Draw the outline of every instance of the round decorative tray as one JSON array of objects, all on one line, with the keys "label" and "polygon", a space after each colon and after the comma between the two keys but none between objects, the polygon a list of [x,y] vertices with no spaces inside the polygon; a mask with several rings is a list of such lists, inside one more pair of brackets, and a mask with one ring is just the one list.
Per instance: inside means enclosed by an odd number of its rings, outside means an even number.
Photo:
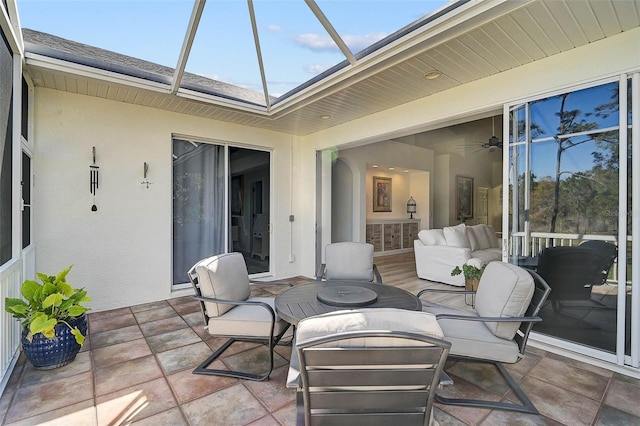
[{"label": "round decorative tray", "polygon": [[317,297],[319,301],[334,306],[354,307],[359,306],[366,306],[373,303],[377,300],[377,293],[369,289],[351,286],[334,286],[332,287],[328,287],[318,291]]}]

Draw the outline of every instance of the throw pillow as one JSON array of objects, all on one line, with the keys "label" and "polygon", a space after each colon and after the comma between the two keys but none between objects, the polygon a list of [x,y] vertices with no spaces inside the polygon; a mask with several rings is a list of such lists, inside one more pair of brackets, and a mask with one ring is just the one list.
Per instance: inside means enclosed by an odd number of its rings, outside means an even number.
[{"label": "throw pillow", "polygon": [[443,231],[447,245],[449,246],[456,247],[471,248],[471,244],[467,236],[466,229],[466,225],[464,223],[451,227],[447,227],[443,228]]},{"label": "throw pillow", "polygon": [[472,226],[468,227],[468,233],[473,235],[477,242],[477,247],[475,248],[472,247],[472,251],[490,248],[491,246],[491,242],[486,230],[487,226],[483,224],[479,224]]}]

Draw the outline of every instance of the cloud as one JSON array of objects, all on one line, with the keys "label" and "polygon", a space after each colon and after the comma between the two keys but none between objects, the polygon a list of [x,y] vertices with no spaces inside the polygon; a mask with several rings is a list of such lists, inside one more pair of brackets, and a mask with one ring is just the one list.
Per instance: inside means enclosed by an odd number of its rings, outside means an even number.
[{"label": "cloud", "polygon": [[371,34],[355,35],[346,35],[342,36],[345,43],[350,49],[354,53],[356,53],[386,37],[388,35],[385,33],[369,33]]},{"label": "cloud", "polygon": [[311,65],[306,65],[303,69],[305,72],[310,74],[317,75],[331,67],[327,65],[317,64],[309,64]]},{"label": "cloud", "polygon": [[278,32],[282,30],[282,27],[278,26],[280,25],[271,24],[270,25],[266,25],[268,26],[266,27],[268,31]]},{"label": "cloud", "polygon": [[[303,47],[307,48],[313,51],[339,51],[337,46],[330,36],[310,33],[296,35],[293,39],[296,43]],[[342,35],[343,40],[352,52],[356,53],[387,36],[385,33],[368,33],[370,34],[354,35]]]},{"label": "cloud", "polygon": [[301,34],[294,36],[294,41],[300,45],[300,46],[305,47],[313,51],[337,51],[339,50],[337,46],[329,36],[325,36],[311,33]]}]

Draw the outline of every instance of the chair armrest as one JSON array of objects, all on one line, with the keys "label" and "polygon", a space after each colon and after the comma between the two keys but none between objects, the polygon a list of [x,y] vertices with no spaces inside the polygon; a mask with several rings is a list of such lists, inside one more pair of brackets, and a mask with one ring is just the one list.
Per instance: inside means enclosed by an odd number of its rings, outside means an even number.
[{"label": "chair armrest", "polygon": [[471,321],[494,322],[541,322],[543,319],[537,316],[533,317],[490,317],[472,316],[452,314],[436,314],[436,320],[444,319],[463,320]]},{"label": "chair armrest", "polygon": [[316,276],[316,281],[322,281],[325,276],[326,264],[321,264],[319,271],[317,271]]},{"label": "chair armrest", "polygon": [[437,293],[444,293],[451,294],[453,293],[462,295],[469,294],[475,294],[476,292],[477,291],[465,290],[443,289],[435,289],[427,288],[422,290],[417,293],[417,296],[419,299],[421,295],[428,292]]},{"label": "chair armrest", "polygon": [[377,283],[381,284],[383,283],[382,278],[380,274],[376,265],[374,263],[373,265],[373,271],[376,284]]},{"label": "chair armrest", "polygon": [[196,296],[192,296],[194,299],[206,302],[210,302],[229,305],[237,306],[244,305],[248,305],[259,306],[267,310],[271,314],[272,333],[273,335],[273,329],[275,322],[276,315],[274,309],[267,303],[259,301],[243,301],[220,299],[211,297],[201,296]]},{"label": "chair armrest", "polygon": [[282,285],[290,287],[293,287],[293,284],[290,283],[285,281],[250,281],[250,285],[260,285],[264,286],[269,285]]}]

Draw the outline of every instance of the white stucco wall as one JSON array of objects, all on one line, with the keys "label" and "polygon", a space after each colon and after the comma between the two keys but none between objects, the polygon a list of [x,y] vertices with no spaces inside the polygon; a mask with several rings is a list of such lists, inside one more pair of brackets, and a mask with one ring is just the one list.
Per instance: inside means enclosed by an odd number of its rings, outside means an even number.
[{"label": "white stucco wall", "polygon": [[[37,246],[36,270],[52,274],[71,264],[75,265],[68,278],[72,285],[87,288],[93,300],[90,306],[96,311],[166,299],[171,296],[172,244],[172,134],[226,142],[242,146],[271,148],[273,170],[271,191],[272,253],[273,272],[282,277],[296,275],[297,264],[288,262],[290,191],[279,188],[290,188],[291,141],[289,135],[95,98],[38,88],[35,97],[35,148],[34,229]],[[89,190],[89,166],[92,161],[92,146],[96,148],[100,177],[96,200],[97,212],[89,209],[94,202]],[[149,164],[148,179],[153,183],[148,190],[142,184],[144,161]]]}]

